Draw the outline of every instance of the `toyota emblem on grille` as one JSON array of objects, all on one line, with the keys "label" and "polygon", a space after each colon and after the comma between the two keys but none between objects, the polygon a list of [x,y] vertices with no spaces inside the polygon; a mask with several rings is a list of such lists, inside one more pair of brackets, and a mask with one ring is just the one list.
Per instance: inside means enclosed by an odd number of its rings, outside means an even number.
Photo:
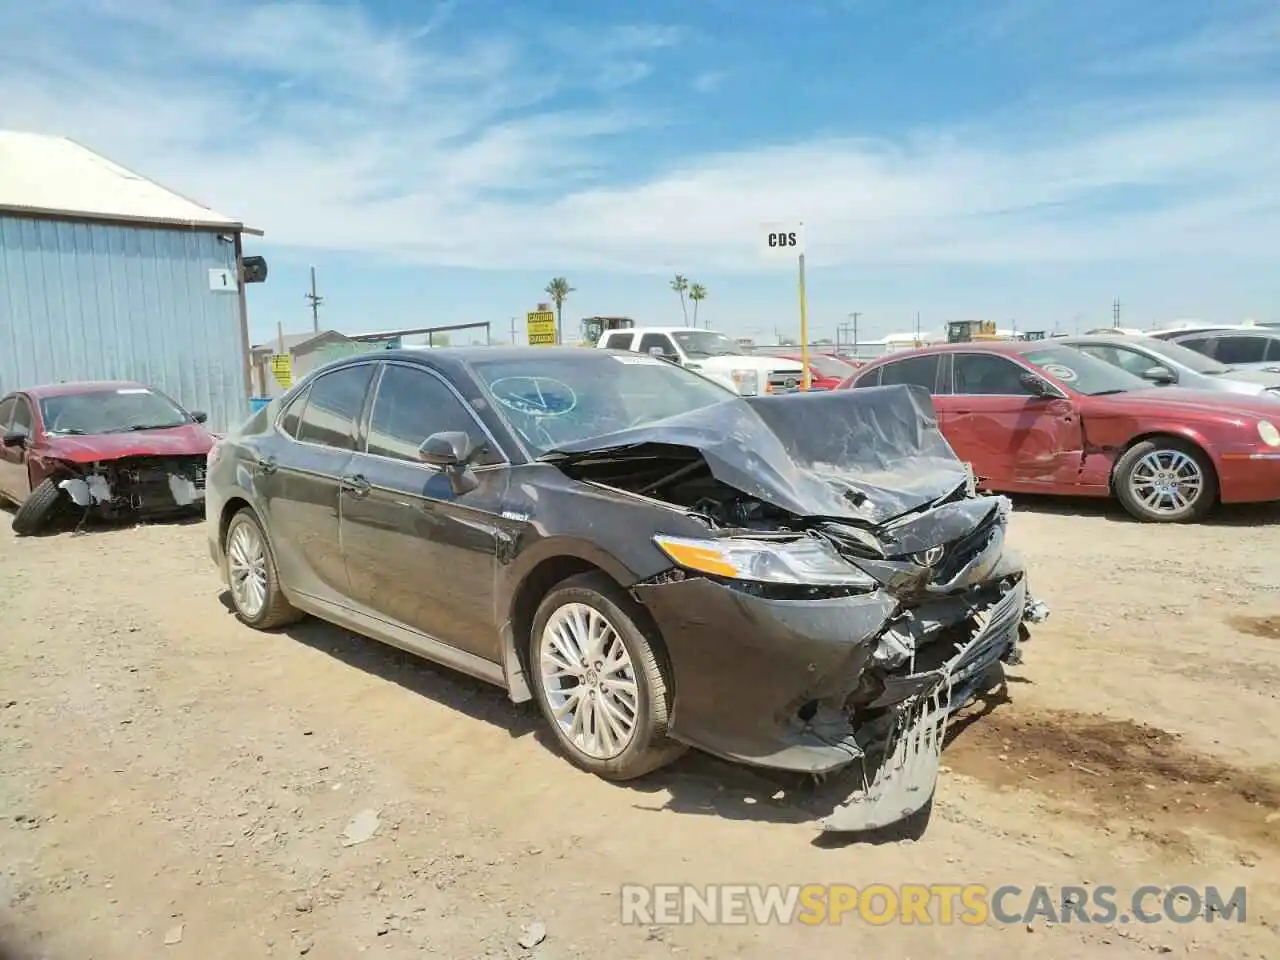
[{"label": "toyota emblem on grille", "polygon": [[935,546],[912,556],[913,560],[919,565],[927,567],[932,567],[938,563],[942,558],[944,554],[944,547],[940,546]]}]

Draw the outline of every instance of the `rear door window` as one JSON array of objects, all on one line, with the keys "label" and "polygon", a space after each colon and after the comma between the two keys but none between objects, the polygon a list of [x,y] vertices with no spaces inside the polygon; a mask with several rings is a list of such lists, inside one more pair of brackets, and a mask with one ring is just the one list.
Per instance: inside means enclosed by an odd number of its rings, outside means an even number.
[{"label": "rear door window", "polygon": [[1266,357],[1266,337],[1245,335],[1241,336],[1233,335],[1218,338],[1216,346],[1215,357],[1219,362],[1230,365],[1256,363],[1264,361]]},{"label": "rear door window", "polygon": [[630,350],[634,339],[634,334],[630,333],[610,333],[605,344],[607,348],[623,350]]},{"label": "rear door window", "polygon": [[297,440],[346,451],[355,451],[357,444],[358,423],[374,367],[373,363],[362,363],[325,374],[313,381],[310,392],[296,435]]},{"label": "rear door window", "polygon": [[16,400],[15,396],[0,400],[0,433],[9,434],[9,426],[12,420]]},{"label": "rear door window", "polygon": [[298,434],[298,430],[301,420],[302,413],[305,408],[310,392],[309,386],[297,394],[288,404],[280,420],[280,428],[287,434],[296,439]]}]

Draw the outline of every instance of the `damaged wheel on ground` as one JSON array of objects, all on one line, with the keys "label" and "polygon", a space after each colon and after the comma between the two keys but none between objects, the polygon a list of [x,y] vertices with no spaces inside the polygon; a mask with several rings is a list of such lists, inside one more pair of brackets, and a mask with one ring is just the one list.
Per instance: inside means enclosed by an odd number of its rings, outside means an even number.
[{"label": "damaged wheel on ground", "polygon": [[302,614],[289,603],[281,589],[274,559],[267,537],[255,514],[250,509],[243,509],[232,518],[228,526],[224,545],[225,573],[236,615],[245,624],[260,630],[274,629],[300,619]]},{"label": "damaged wheel on ground", "polygon": [[530,639],[529,660],[534,694],[564,753],[579,767],[609,780],[626,780],[642,776],[674,760],[686,748],[667,737],[673,687],[658,636],[637,604],[605,574],[593,573],[570,577],[551,591],[537,608]]},{"label": "damaged wheel on ground", "polygon": [[54,478],[48,478],[36,487],[16,511],[12,521],[12,528],[16,535],[21,536],[33,535],[46,526],[57,514],[61,505],[62,492]]}]

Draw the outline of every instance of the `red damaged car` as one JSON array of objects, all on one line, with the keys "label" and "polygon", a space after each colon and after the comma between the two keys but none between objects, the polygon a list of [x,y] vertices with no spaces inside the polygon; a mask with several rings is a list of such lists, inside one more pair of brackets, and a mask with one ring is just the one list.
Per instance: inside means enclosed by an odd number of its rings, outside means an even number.
[{"label": "red damaged car", "polygon": [[951,344],[878,358],[842,384],[842,389],[894,384],[918,384],[931,392],[941,431],[959,458],[970,463],[983,488],[1000,492],[1117,497],[1132,517],[1153,523],[1199,520],[1217,503],[1280,502],[1280,400],[1160,386],[1066,346],[1034,341]]},{"label": "red damaged car", "polygon": [[214,440],[204,427],[205,413],[189,412],[161,392],[136,382],[113,381],[56,384],[17,391],[0,398],[0,497],[18,505],[12,527],[19,536],[34,533],[57,515],[115,517],[156,515],[203,509],[206,459]]},{"label": "red damaged car", "polygon": [[[830,354],[810,352],[809,356],[810,378],[810,390],[829,390],[838,388],[842,382],[855,373],[861,364]],[[797,353],[777,354],[780,358],[799,363],[803,362],[801,354]]]}]

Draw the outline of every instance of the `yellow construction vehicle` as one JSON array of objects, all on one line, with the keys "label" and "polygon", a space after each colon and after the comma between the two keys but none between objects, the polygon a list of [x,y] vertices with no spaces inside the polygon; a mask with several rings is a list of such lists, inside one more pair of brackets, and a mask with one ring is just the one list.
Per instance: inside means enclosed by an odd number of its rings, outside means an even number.
[{"label": "yellow construction vehicle", "polygon": [[948,323],[947,340],[951,343],[998,340],[997,326],[994,321],[952,321]]}]

